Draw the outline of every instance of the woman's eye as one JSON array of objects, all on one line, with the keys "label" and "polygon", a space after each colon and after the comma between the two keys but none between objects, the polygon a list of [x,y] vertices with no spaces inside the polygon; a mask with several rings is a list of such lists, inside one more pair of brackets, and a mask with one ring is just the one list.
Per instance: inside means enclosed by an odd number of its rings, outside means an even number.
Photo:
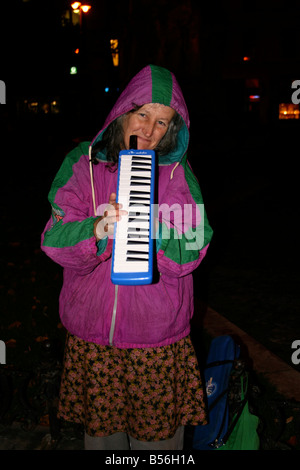
[{"label": "woman's eye", "polygon": [[166,123],[163,121],[158,121],[158,124],[164,127],[166,126]]}]

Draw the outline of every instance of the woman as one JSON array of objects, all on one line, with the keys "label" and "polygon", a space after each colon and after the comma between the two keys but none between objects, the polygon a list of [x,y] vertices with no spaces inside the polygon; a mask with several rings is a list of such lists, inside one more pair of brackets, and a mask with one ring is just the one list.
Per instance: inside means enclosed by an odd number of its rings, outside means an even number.
[{"label": "woman", "polygon": [[[173,74],[164,68],[151,65],[144,68],[134,77],[116,102],[103,127],[91,143],[83,143],[67,156],[53,183],[49,195],[53,213],[42,235],[42,248],[48,256],[64,267],[64,280],[60,298],[60,317],[68,332],[58,414],[62,419],[85,424],[85,449],[182,449],[184,425],[205,424],[206,419],[201,380],[195,355],[190,338],[190,320],[193,314],[193,290],[192,271],[197,268],[206,253],[212,234],[205,213],[200,189],[187,161],[187,151],[189,139],[189,116],[181,90]],[[144,286],[116,286],[110,280],[113,227],[125,213],[116,201],[118,153],[122,149],[128,149],[130,135],[137,136],[138,149],[155,149],[158,160],[158,204],[172,208],[172,221],[162,213],[157,221],[156,258],[159,280]],[[193,208],[183,220],[181,209],[185,207]]]}]

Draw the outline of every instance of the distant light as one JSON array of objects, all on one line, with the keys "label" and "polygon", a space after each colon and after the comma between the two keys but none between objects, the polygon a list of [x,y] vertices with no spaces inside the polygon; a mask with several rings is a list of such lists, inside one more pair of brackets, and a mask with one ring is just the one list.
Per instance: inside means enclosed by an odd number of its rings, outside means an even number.
[{"label": "distant light", "polygon": [[248,56],[244,56],[243,59],[243,61],[250,61],[250,57]]},{"label": "distant light", "polygon": [[250,94],[249,99],[251,102],[259,101],[260,99],[260,95],[251,95]]},{"label": "distant light", "polygon": [[119,66],[119,53],[118,46],[119,44],[118,39],[110,39],[110,44],[112,56],[113,64],[115,67]]},{"label": "distant light", "polygon": [[71,5],[72,8],[74,12],[75,13],[79,14],[80,13],[80,9],[83,13],[86,13],[92,8],[91,5],[85,3],[85,4],[80,3],[82,2],[73,2]]},{"label": "distant light", "polygon": [[38,111],[39,103],[35,101],[32,101],[28,103],[28,110],[31,112],[37,113]]},{"label": "distant light", "polygon": [[285,103],[280,103],[279,106],[279,119],[295,119],[299,120],[300,116],[299,104]]},{"label": "distant light", "polygon": [[55,100],[54,100],[51,102],[50,111],[52,114],[59,114],[60,111],[58,102]]},{"label": "distant light", "polygon": [[75,54],[79,54],[79,49],[78,47],[75,51]]},{"label": "distant light", "polygon": [[73,2],[71,5],[71,7],[75,10],[79,9],[79,8],[81,5],[81,3],[79,2]]},{"label": "distant light", "polygon": [[91,8],[91,6],[86,4],[81,6],[81,10],[85,13],[87,13]]},{"label": "distant light", "polygon": [[73,75],[77,74],[77,67],[76,66],[72,66],[70,69],[70,74]]},{"label": "distant light", "polygon": [[106,87],[104,91],[107,93],[108,91],[109,93],[109,87]]}]

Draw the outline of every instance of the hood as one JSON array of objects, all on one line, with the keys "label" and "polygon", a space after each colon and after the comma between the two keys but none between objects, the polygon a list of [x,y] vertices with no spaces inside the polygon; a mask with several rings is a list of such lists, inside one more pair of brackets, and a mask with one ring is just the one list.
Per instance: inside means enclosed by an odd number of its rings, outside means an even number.
[{"label": "hood", "polygon": [[[148,103],[158,103],[173,108],[182,118],[184,123],[178,134],[178,144],[176,149],[167,155],[161,156],[159,160],[159,165],[166,165],[181,161],[188,148],[189,138],[189,126],[190,124],[188,110],[180,87],[173,73],[162,67],[152,65],[148,65],[141,70],[129,83],[119,97],[108,116],[102,128],[93,140],[91,144],[92,146],[102,138],[103,133],[109,125],[117,118],[133,109],[134,105],[141,106]],[[106,161],[106,157],[103,153],[97,152],[97,159]]]}]

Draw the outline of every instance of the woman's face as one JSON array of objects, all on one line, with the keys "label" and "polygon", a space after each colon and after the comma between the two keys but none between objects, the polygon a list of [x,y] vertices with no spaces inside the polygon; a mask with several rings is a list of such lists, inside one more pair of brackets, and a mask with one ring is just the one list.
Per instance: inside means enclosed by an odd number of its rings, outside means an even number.
[{"label": "woman's face", "polygon": [[145,105],[133,112],[126,115],[123,123],[124,137],[124,141],[126,149],[129,149],[129,140],[131,135],[137,135],[137,148],[141,150],[145,149],[150,150],[154,150],[167,131],[170,123],[175,113],[175,112],[172,108],[156,103],[150,103]]}]

